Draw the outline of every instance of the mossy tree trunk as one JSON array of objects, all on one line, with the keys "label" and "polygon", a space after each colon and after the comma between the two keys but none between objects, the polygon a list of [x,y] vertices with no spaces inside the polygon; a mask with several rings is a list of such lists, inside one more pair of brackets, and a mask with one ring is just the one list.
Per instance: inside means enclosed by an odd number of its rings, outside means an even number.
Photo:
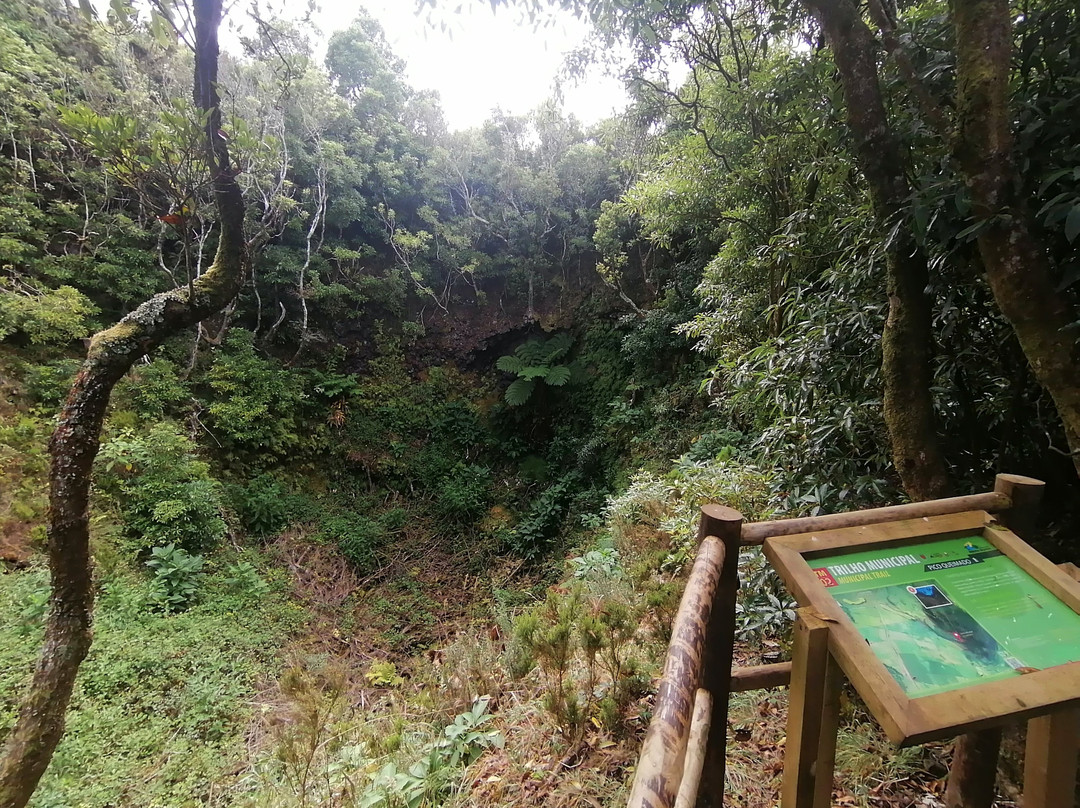
[{"label": "mossy tree trunk", "polygon": [[[950,5],[956,38],[957,118],[956,155],[972,197],[973,216],[984,223],[976,241],[995,301],[1013,329],[1036,378],[1051,395],[1061,418],[1074,464],[1080,474],[1080,361],[1075,338],[1066,328],[1078,319],[1066,297],[1056,290],[1046,250],[1036,234],[1031,211],[1021,193],[1022,184],[1014,161],[1009,98],[1012,45],[1012,18],[1007,0],[953,0]],[[984,808],[992,803],[1001,730],[989,730],[958,737],[945,802],[949,808]]]},{"label": "mossy tree trunk", "polygon": [[91,644],[93,587],[89,547],[89,495],[91,468],[99,446],[102,425],[112,389],[137,360],[171,336],[222,310],[241,288],[245,260],[244,199],[231,168],[226,142],[219,134],[221,121],[217,88],[218,30],[222,14],[222,0],[194,0],[196,49],[193,93],[196,107],[206,115],[205,148],[220,221],[218,248],[211,269],[188,286],[154,296],[113,326],[95,335],[66,401],[50,443],[50,501],[48,521],[48,553],[52,587],[44,640],[32,681],[23,698],[16,724],[7,738],[0,766],[0,807],[21,808],[29,801],[63,733],[66,712],[78,669]]},{"label": "mossy tree trunk", "polygon": [[1012,20],[1007,0],[952,0],[951,9],[957,44],[957,105],[959,128],[955,150],[972,198],[974,217],[984,223],[977,238],[980,255],[997,305],[1011,325],[1037,379],[1053,398],[1063,425],[1074,464],[1080,474],[1080,358],[1074,333],[1066,329],[1078,319],[1066,296],[1057,291],[1044,245],[1040,242],[1029,207],[1021,194],[1022,184],[1014,161],[1009,98],[1009,84],[1012,49]]},{"label": "mossy tree trunk", "polygon": [[803,0],[803,4],[815,15],[825,32],[845,95],[847,123],[856,142],[856,160],[867,181],[874,213],[885,244],[889,313],[882,337],[883,413],[889,435],[894,463],[907,494],[916,501],[948,495],[949,486],[947,470],[939,445],[931,393],[931,301],[925,291],[928,283],[927,258],[903,220],[910,189],[904,170],[906,164],[898,138],[889,124],[877,72],[877,45],[854,0]]}]

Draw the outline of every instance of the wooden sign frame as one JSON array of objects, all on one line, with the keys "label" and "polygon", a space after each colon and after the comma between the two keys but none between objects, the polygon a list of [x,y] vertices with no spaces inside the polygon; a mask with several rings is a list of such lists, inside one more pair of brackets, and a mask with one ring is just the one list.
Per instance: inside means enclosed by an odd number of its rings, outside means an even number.
[{"label": "wooden sign frame", "polygon": [[908,697],[807,562],[815,557],[979,535],[1074,611],[1080,613],[1080,585],[983,510],[769,538],[764,543],[764,552],[800,604],[813,608],[829,625],[829,650],[893,742],[908,746],[1061,711],[1080,705],[1080,662],[1072,662],[1004,680],[993,681],[920,697]]}]

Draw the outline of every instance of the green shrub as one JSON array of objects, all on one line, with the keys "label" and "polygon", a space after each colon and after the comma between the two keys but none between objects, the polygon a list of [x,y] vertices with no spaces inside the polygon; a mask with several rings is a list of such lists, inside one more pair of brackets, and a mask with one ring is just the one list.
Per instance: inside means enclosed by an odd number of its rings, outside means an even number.
[{"label": "green shrub", "polygon": [[257,462],[269,454],[284,457],[304,442],[300,434],[303,428],[300,418],[304,407],[305,396],[301,375],[286,370],[274,360],[263,358],[256,354],[251,333],[239,328],[230,331],[224,350],[217,355],[207,377],[215,396],[209,407],[215,437],[233,448],[253,453]]},{"label": "green shrub", "polygon": [[356,567],[364,569],[372,563],[375,553],[384,540],[386,532],[382,524],[375,520],[350,511],[346,511],[326,516],[321,520],[319,533],[321,538],[336,544],[342,555]]},{"label": "green shrub", "polygon": [[153,571],[153,600],[167,612],[183,611],[195,602],[204,574],[203,569],[204,561],[202,556],[189,554],[182,549],[170,544],[164,547],[154,547],[145,565]]},{"label": "green shrub", "polygon": [[103,445],[98,459],[104,473],[98,477],[98,486],[113,498],[118,506],[125,530],[139,554],[157,546],[173,545],[191,554],[214,547],[224,534],[226,526],[221,514],[222,489],[219,483],[210,477],[208,465],[195,457],[193,443],[170,423],[153,425],[144,435],[136,436],[128,430]]},{"label": "green shrub", "polygon": [[186,382],[180,379],[177,366],[168,360],[158,358],[146,365],[137,365],[116,387],[116,399],[118,405],[135,412],[144,420],[159,420],[167,414],[175,413],[181,404],[189,400],[191,392]]},{"label": "green shrub", "polygon": [[409,512],[403,508],[393,508],[381,513],[377,517],[377,521],[384,527],[387,532],[392,533],[399,531],[406,525],[410,517]]},{"label": "green shrub", "polygon": [[484,512],[491,500],[492,474],[490,469],[479,465],[458,463],[448,477],[444,479],[440,487],[438,502],[438,510],[440,515],[455,521],[464,522],[474,519]]},{"label": "green shrub", "polygon": [[534,499],[527,514],[512,531],[507,532],[505,540],[509,550],[526,559],[535,560],[548,550],[552,540],[557,533],[565,515],[567,506],[573,492],[573,486],[579,481],[576,474],[565,476],[546,489]]},{"label": "green shrub", "polygon": [[67,343],[89,335],[93,331],[89,319],[100,311],[85,295],[70,286],[62,286],[54,290],[36,290],[37,294],[25,294],[13,291],[7,283],[0,283],[0,339],[20,331],[34,345]]},{"label": "green shrub", "polygon": [[281,531],[287,526],[289,519],[289,500],[282,485],[268,475],[262,474],[242,485],[231,485],[228,490],[230,501],[244,529],[250,534],[257,537],[266,537]]},{"label": "green shrub", "polygon": [[62,359],[56,361],[37,364],[28,367],[24,380],[27,391],[34,401],[48,408],[58,408],[65,399],[75,376],[82,364],[78,359]]},{"label": "green shrub", "polygon": [[259,600],[269,592],[270,586],[262,577],[252,563],[247,561],[240,561],[227,566],[225,570],[226,576],[224,581],[227,591],[248,600]]}]

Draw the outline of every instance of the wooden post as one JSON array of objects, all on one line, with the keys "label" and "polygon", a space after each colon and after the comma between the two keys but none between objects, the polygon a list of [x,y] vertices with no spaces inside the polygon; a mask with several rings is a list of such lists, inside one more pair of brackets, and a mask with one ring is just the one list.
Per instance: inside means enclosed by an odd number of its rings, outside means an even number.
[{"label": "wooden post", "polygon": [[[958,737],[954,745],[953,760],[944,801],[948,808],[990,808],[993,802],[998,758],[1002,731],[997,728],[969,733]],[[1039,510],[1045,487],[1045,482],[1020,475],[997,474],[994,491],[1010,498],[1011,506],[997,515],[1000,521],[1021,539],[1030,542],[1035,535]]]},{"label": "wooden post", "polygon": [[1062,808],[1074,804],[1077,775],[1078,753],[1080,749],[1080,709],[1073,708],[1068,710],[1030,720],[1028,724],[1025,758],[1023,808]]},{"label": "wooden post", "polygon": [[999,514],[1000,521],[1014,533],[1026,542],[1032,542],[1036,535],[1038,518],[1045,487],[1045,482],[1033,478],[1010,474],[998,474],[995,479],[995,493],[1002,493],[1009,497],[1012,503],[1011,507]]},{"label": "wooden post", "polygon": [[781,808],[829,808],[831,800],[839,708],[841,674],[828,649],[829,625],[811,609],[803,608],[798,611],[794,630],[792,667],[783,778],[781,794]]},{"label": "wooden post", "polygon": [[735,605],[739,585],[738,568],[743,520],[742,514],[732,508],[711,504],[703,506],[699,530],[699,540],[712,535],[722,541],[725,551],[724,560],[706,634],[703,685],[710,693],[712,700],[711,724],[706,752],[698,803],[703,808],[722,808],[725,782],[728,713],[735,630]]}]

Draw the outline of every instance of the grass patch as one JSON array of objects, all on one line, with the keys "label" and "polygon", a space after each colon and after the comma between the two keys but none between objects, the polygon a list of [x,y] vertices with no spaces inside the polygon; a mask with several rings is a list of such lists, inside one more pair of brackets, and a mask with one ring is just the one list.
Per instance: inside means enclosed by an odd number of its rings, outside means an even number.
[{"label": "grass patch", "polygon": [[[154,610],[152,588],[144,575],[116,568],[101,581],[93,647],[79,674],[65,735],[31,805],[37,808],[72,806],[96,808],[119,805],[178,807],[205,804],[226,788],[246,757],[245,733],[254,711],[253,695],[280,671],[278,649],[304,626],[305,614],[286,599],[279,574],[262,572],[269,584],[256,596],[240,587],[221,553],[205,583],[199,603],[185,613],[166,615]],[[29,678],[41,640],[42,594],[47,591],[47,571],[36,566],[0,576],[0,611],[19,618],[0,622],[0,736],[6,735],[14,720],[18,697]]]}]

